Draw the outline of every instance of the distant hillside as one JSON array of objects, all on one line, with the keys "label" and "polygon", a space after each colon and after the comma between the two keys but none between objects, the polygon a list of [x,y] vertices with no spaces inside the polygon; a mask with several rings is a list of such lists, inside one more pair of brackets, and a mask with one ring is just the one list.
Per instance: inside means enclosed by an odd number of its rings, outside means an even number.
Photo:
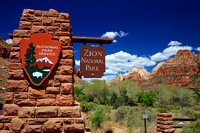
[{"label": "distant hillside", "polygon": [[175,56],[167,60],[168,61],[161,62],[152,70],[151,74],[146,71],[146,69],[142,68],[134,67],[130,70],[127,76],[121,75],[123,74],[118,74],[114,80],[108,81],[108,85],[113,85],[121,81],[126,80],[132,80],[140,84],[140,88],[144,89],[148,89],[150,90],[155,89],[162,86],[166,84],[181,86],[184,86],[190,89],[196,90],[200,90],[200,53],[196,54],[191,53],[189,50],[179,50]]},{"label": "distant hillside", "polygon": [[200,53],[196,54],[191,53],[189,50],[179,50],[175,56],[171,58],[166,61],[159,63],[152,71],[150,77],[152,77],[148,80],[142,83],[140,86],[142,89],[155,89],[155,87],[158,87],[164,85],[162,84],[167,84],[181,86],[187,87],[187,88],[195,90],[200,90]]}]

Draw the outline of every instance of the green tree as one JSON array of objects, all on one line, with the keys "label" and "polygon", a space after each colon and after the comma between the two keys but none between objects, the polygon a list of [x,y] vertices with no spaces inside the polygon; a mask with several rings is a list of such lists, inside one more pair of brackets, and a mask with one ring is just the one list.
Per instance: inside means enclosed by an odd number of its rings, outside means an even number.
[{"label": "green tree", "polygon": [[33,47],[33,43],[31,43],[30,42],[29,47],[26,51],[25,57],[25,61],[29,68],[31,63],[32,65],[36,60],[34,56],[36,53],[33,51],[35,51],[35,47]]},{"label": "green tree", "polygon": [[138,102],[140,103],[142,103],[146,106],[153,106],[156,100],[156,99],[155,95],[151,92],[147,91],[142,91],[138,93]]}]

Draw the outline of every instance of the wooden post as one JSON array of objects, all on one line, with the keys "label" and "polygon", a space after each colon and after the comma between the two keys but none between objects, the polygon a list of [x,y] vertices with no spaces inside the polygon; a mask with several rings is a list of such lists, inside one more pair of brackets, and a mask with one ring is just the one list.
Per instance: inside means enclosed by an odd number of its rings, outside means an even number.
[{"label": "wooden post", "polygon": [[144,119],[144,123],[145,129],[145,133],[147,133],[146,126],[146,119]]}]

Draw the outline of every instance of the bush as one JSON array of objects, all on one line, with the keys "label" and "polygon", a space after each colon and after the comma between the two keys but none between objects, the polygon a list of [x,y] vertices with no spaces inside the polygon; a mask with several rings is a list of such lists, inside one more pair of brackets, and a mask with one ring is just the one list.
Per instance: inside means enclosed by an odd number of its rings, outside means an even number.
[{"label": "bush", "polygon": [[167,85],[163,88],[158,88],[155,92],[157,100],[157,104],[161,107],[163,107],[167,105],[175,105],[183,107],[188,106],[192,106],[194,104],[193,91],[190,90],[185,88],[175,86]]},{"label": "bush", "polygon": [[141,118],[141,112],[139,112],[137,108],[135,109],[131,107],[127,106],[122,106],[120,107],[114,112],[113,117],[114,120],[122,125],[124,125],[130,127],[141,127],[143,124],[143,120]]},{"label": "bush", "polygon": [[92,110],[96,110],[94,109],[98,106],[94,103],[88,102],[84,101],[83,103],[82,101],[80,105],[83,112],[87,112]]},{"label": "bush", "polygon": [[138,101],[139,103],[143,103],[145,106],[150,107],[148,106],[153,106],[156,100],[155,96],[152,92],[146,91],[142,91],[138,93]]},{"label": "bush", "polygon": [[93,127],[100,127],[101,124],[104,120],[105,115],[102,107],[100,106],[98,106],[95,112],[94,117],[93,115],[90,119]]},{"label": "bush", "polygon": [[156,110],[160,113],[168,113],[168,110],[164,108],[160,108]]},{"label": "bush", "polygon": [[90,102],[94,102],[98,104],[104,104],[104,105],[108,103],[108,98],[110,95],[110,90],[109,90],[107,85],[106,82],[107,81],[96,80],[92,80],[92,84],[83,89],[83,92],[88,99],[86,100]]},{"label": "bush", "polygon": [[136,103],[138,99],[137,95],[139,90],[138,84],[136,82],[129,80],[124,80],[126,81],[122,81],[118,83],[117,84],[110,87],[111,92],[112,92],[110,100],[110,105],[113,106],[115,107],[113,108],[117,108],[121,106],[129,106],[127,105],[131,106],[136,105]]},{"label": "bush", "polygon": [[194,94],[194,97],[197,103],[199,103],[200,101],[200,91],[196,91]]},{"label": "bush", "polygon": [[[200,133],[200,120],[196,120],[198,121],[192,122],[192,124],[190,124],[190,125],[183,128],[181,132],[182,133]],[[189,128],[192,127],[194,128]]]}]

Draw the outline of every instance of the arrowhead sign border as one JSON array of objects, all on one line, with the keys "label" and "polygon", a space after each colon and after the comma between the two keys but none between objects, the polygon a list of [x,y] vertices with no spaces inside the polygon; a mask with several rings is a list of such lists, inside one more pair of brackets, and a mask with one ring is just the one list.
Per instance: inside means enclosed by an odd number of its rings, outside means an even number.
[{"label": "arrowhead sign border", "polygon": [[40,86],[49,76],[57,63],[58,62],[61,49],[61,44],[60,42],[56,42],[52,40],[53,35],[46,33],[37,33],[31,35],[29,40],[24,39],[20,40],[20,53],[22,64],[22,66],[24,70],[32,84],[36,86]]}]

